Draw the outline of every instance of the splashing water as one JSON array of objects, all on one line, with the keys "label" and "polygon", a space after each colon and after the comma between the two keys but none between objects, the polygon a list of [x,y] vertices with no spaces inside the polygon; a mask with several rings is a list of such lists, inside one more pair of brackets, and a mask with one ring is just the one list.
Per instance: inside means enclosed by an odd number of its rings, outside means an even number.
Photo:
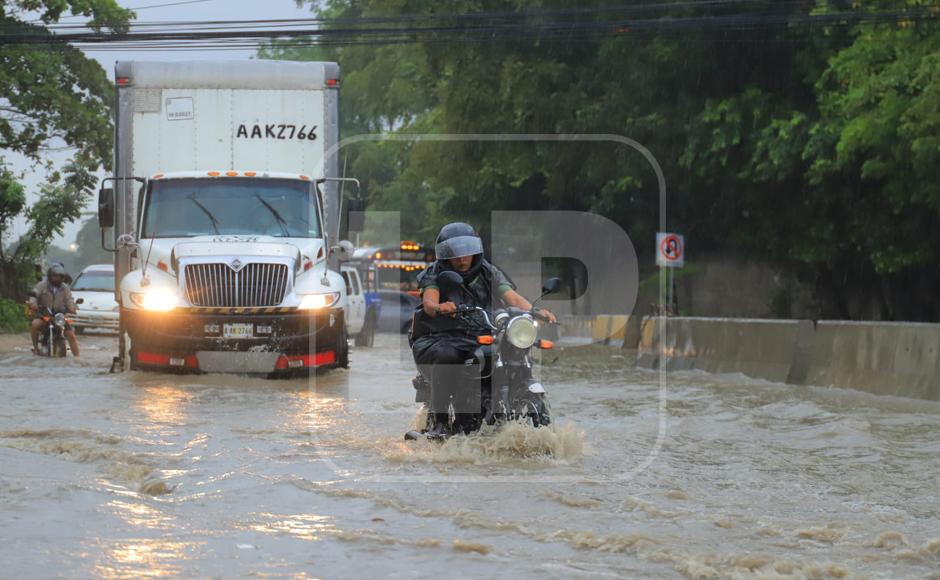
[{"label": "splashing water", "polygon": [[[576,424],[569,422],[536,428],[523,419],[498,425],[485,425],[477,432],[466,435],[458,435],[451,437],[442,443],[422,441],[404,443],[392,446],[384,453],[385,459],[403,463],[446,463],[489,464],[519,461],[530,462],[566,462],[582,457],[584,449],[585,434]],[[426,409],[421,408],[412,423],[415,428],[426,424]]]}]

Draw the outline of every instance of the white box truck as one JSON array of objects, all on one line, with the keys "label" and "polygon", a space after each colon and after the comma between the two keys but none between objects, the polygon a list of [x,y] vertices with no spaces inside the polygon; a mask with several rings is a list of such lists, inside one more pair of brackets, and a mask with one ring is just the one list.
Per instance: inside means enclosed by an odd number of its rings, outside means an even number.
[{"label": "white box truck", "polygon": [[286,373],[348,364],[347,335],[360,332],[363,320],[349,319],[347,285],[340,273],[342,261],[351,257],[352,245],[340,239],[343,210],[361,212],[361,201],[342,201],[342,191],[358,192],[358,181],[343,189],[337,171],[339,67],[336,63],[260,61],[117,62],[115,72],[117,89],[114,175],[104,181],[98,196],[103,245],[115,254],[116,297],[120,309],[121,343],[112,371],[125,369],[128,337],[130,368],[203,372]]}]

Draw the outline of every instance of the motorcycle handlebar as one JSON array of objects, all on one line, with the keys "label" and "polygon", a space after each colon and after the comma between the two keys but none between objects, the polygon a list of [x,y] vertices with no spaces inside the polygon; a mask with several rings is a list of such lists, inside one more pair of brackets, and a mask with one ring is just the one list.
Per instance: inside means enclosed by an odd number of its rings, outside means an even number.
[{"label": "motorcycle handlebar", "polygon": [[[497,326],[492,321],[486,309],[476,306],[462,305],[458,305],[455,314],[466,314],[476,312],[480,312],[483,316],[487,325],[493,330],[497,330]],[[561,322],[551,322],[546,318],[538,313],[538,309],[534,309],[527,313],[536,318],[540,321],[551,326],[561,326]]]}]

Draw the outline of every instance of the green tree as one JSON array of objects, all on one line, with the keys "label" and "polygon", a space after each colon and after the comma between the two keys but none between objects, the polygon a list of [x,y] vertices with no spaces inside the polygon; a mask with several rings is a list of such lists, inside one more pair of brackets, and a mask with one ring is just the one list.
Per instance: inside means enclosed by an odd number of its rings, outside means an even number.
[{"label": "green tree", "polygon": [[25,189],[15,178],[13,174],[6,170],[0,170],[0,261],[7,261],[4,248],[8,232],[12,224],[12,220],[22,212],[26,205]]},{"label": "green tree", "polygon": [[[5,217],[7,221],[23,212],[28,222],[28,231],[16,245],[15,251],[0,258],[0,291],[8,295],[27,282],[31,264],[38,260],[54,237],[61,234],[65,224],[78,218],[96,184],[95,172],[110,162],[112,134],[110,111],[113,88],[100,65],[72,46],[44,45],[16,43],[17,34],[53,34],[46,28],[67,13],[88,18],[87,25],[93,29],[125,32],[134,13],[119,6],[115,0],[1,0],[0,5],[0,33],[7,39],[0,47],[0,153],[19,155],[34,163],[34,167],[49,171],[49,177],[39,193],[39,201],[27,208],[21,204],[18,212]],[[45,154],[49,150],[63,148],[73,151],[61,172],[53,169]],[[0,167],[7,182],[12,179],[0,155]]]},{"label": "green tree", "polygon": [[[334,21],[323,26],[349,27],[377,18],[385,29],[433,22],[457,31],[468,22],[497,26],[509,21],[537,24],[565,19],[605,25],[620,14],[654,26],[622,26],[617,33],[560,40],[527,35],[472,38],[458,31],[401,44],[305,48],[302,42],[277,44],[263,53],[267,57],[338,60],[344,69],[344,135],[384,130],[451,133],[618,133],[639,140],[661,161],[669,188],[668,226],[686,233],[698,252],[713,251],[767,261],[817,286],[820,317],[940,319],[933,297],[940,288],[940,276],[934,266],[940,258],[940,187],[935,176],[940,148],[940,57],[936,7],[927,0],[882,0],[866,3],[832,0],[784,3],[668,3],[657,7],[641,0],[615,6],[601,1],[578,4],[540,0],[462,2],[337,0],[309,4]],[[368,177],[371,207],[402,210],[405,231],[428,238],[439,223],[459,217],[483,225],[490,210],[547,208],[594,211],[615,220],[637,241],[651,240],[659,221],[655,179],[644,159],[632,151],[602,145],[427,143],[406,146],[391,142],[350,149],[350,174]],[[715,30],[712,26],[722,15],[756,23]],[[641,263],[651,264],[652,244],[639,244]],[[697,26],[669,28],[686,20]]]}]

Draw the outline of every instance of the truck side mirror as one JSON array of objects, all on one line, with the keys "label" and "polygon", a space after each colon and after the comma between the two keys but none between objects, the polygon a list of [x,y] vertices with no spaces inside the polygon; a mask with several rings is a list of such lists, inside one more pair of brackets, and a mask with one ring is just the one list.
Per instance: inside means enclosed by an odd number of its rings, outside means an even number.
[{"label": "truck side mirror", "polygon": [[342,240],[336,245],[331,248],[339,262],[345,262],[352,259],[355,251],[354,245],[350,242],[346,240]]},{"label": "truck side mirror", "polygon": [[364,230],[365,222],[365,216],[364,212],[365,208],[365,202],[361,199],[350,199],[347,204],[347,232],[361,232]]},{"label": "truck side mirror", "polygon": [[98,219],[100,228],[109,228],[114,226],[114,190],[111,188],[103,188],[99,190],[98,209]]}]

